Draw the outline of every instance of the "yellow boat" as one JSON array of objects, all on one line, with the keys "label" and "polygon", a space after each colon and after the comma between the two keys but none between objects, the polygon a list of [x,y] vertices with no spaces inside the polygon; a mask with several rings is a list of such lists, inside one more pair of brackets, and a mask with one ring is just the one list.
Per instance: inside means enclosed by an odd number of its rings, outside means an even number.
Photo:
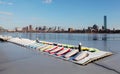
[{"label": "yellow boat", "polygon": [[52,45],[48,45],[48,46],[41,49],[40,50],[40,51],[44,51],[44,50],[54,47]]},{"label": "yellow boat", "polygon": [[101,51],[98,49],[94,48],[82,47],[81,46],[81,50],[84,51],[96,52]]},{"label": "yellow boat", "polygon": [[81,49],[83,51],[89,51],[89,48],[87,47],[82,46]]}]

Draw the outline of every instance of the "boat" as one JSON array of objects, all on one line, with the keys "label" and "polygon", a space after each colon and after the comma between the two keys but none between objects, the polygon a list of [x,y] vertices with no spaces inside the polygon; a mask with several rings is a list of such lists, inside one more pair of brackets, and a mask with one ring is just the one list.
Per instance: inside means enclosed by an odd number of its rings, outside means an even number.
[{"label": "boat", "polygon": [[78,53],[80,51],[78,50],[74,49],[72,50],[63,56],[63,57],[68,58],[69,58],[74,55]]},{"label": "boat", "polygon": [[44,50],[44,52],[48,52],[53,50],[57,48],[58,48],[58,46],[54,46],[54,47]]},{"label": "boat", "polygon": [[81,52],[74,58],[72,59],[76,61],[81,60],[85,58],[89,55],[86,50],[85,52]]},{"label": "boat", "polygon": [[82,46],[81,49],[82,51],[86,51],[95,52],[100,51],[98,49],[94,48],[86,47]]},{"label": "boat", "polygon": [[49,45],[45,47],[40,49],[40,51],[45,51],[43,50],[49,49],[53,47],[52,45]]},{"label": "boat", "polygon": [[35,49],[41,51],[39,50],[48,46],[49,45],[43,45],[38,47]]},{"label": "boat", "polygon": [[53,50],[48,53],[53,54],[54,54],[64,49],[64,47],[58,47],[58,48]]},{"label": "boat", "polygon": [[58,56],[62,56],[62,55],[71,51],[70,48],[64,48],[64,49],[60,51],[57,53],[55,54]]}]

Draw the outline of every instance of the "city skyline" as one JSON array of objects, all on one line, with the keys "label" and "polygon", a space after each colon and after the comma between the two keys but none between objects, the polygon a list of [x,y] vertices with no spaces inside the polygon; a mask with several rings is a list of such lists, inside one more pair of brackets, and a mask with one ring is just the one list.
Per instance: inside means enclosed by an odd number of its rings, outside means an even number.
[{"label": "city skyline", "polygon": [[79,29],[80,28],[88,28],[86,27],[91,26],[94,24],[98,24],[96,25],[102,26],[104,25],[103,18],[103,16],[107,15],[107,22],[108,26],[107,27],[111,29],[116,28],[116,29],[120,29],[120,21],[119,23],[120,15],[120,4],[119,6],[120,1],[118,0],[18,0],[0,0],[0,25],[4,27],[5,28],[9,29],[13,29],[15,27],[23,27],[32,24],[34,27],[39,26],[58,26],[66,28],[72,27],[73,28]]},{"label": "city skyline", "polygon": [[[101,29],[98,25],[94,24],[93,26],[88,26],[88,28],[86,29],[82,28],[84,29],[67,28],[69,29],[65,30],[65,29],[58,26],[53,27],[43,26],[34,27],[31,25],[26,26],[21,28],[19,27],[15,27],[15,29],[13,30],[8,30],[10,29],[6,30],[2,29],[2,26],[0,30],[2,31],[0,32],[6,32],[4,31],[9,32],[15,32],[30,33],[120,33],[120,30],[114,28],[111,30],[112,29],[107,29],[107,24],[104,24],[104,27],[103,25]],[[107,21],[106,17],[107,19],[107,16],[103,16],[105,17],[104,20],[105,20],[104,23],[108,23],[105,21]]]}]

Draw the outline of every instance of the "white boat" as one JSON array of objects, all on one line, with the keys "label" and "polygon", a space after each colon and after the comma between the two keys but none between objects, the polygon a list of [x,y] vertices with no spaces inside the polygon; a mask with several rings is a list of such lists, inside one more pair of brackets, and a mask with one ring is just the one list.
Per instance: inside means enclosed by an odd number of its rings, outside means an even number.
[{"label": "white boat", "polygon": [[57,53],[56,54],[57,56],[61,56],[66,53],[67,53],[72,50],[69,49],[71,48],[64,48],[64,49],[60,51]]},{"label": "white boat", "polygon": [[53,50],[48,53],[52,54],[56,54],[55,53],[60,51],[64,49],[64,47],[58,47],[58,48]]},{"label": "white boat", "polygon": [[69,52],[65,55],[64,56],[65,58],[69,58],[79,52],[78,50],[74,49],[73,50]]},{"label": "white boat", "polygon": [[74,58],[72,59],[76,61],[81,60],[89,56],[89,53],[88,55],[87,51],[83,51],[85,52],[81,52]]}]

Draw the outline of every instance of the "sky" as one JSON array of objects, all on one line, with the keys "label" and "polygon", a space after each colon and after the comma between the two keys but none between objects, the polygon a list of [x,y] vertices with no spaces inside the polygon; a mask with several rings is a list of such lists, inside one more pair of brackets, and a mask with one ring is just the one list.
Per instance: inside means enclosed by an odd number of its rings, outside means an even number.
[{"label": "sky", "polygon": [[74,28],[79,29],[86,28],[86,30],[88,26],[92,26],[95,24],[97,24],[101,29],[101,27],[103,24],[103,16],[106,15],[107,17],[107,27],[111,29],[116,28],[116,29],[120,29],[120,0],[0,0],[0,25],[8,29],[13,29],[16,27],[24,27],[30,25],[30,24],[34,26],[34,27],[41,26],[46,26],[50,27],[59,26],[63,28]]}]

